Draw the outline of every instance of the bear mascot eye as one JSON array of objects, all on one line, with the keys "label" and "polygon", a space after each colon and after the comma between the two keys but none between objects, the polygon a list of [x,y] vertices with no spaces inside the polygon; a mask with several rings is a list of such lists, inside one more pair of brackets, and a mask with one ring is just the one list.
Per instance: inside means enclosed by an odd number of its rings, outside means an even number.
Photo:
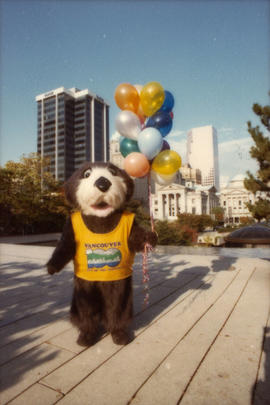
[{"label": "bear mascot eye", "polygon": [[108,169],[110,173],[114,176],[118,175],[117,174],[117,169],[111,166],[109,166]]},{"label": "bear mascot eye", "polygon": [[87,169],[83,174],[83,177],[86,178],[90,177],[91,173],[91,169]]}]

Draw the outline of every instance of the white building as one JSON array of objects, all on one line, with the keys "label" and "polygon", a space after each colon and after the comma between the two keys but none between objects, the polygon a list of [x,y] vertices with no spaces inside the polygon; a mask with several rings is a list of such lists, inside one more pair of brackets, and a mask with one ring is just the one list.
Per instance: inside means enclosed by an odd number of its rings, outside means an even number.
[{"label": "white building", "polygon": [[220,187],[219,182],[219,169],[218,150],[217,133],[216,129],[212,126],[203,126],[205,127],[194,128],[189,131],[187,135],[187,162],[192,168],[196,168],[201,171],[202,181],[202,186],[214,186],[218,191]]},{"label": "white building", "polygon": [[111,163],[112,163],[123,170],[123,166],[124,158],[121,153],[120,150],[120,144],[118,139],[112,139],[110,140],[109,153],[109,159]]},{"label": "white building", "polygon": [[188,186],[188,184],[196,185],[201,184],[201,172],[199,169],[195,168],[190,168],[192,167],[188,164],[185,164],[181,166],[180,171],[181,176],[186,185]]},{"label": "white building", "polygon": [[216,195],[216,190],[214,186],[198,186],[193,189],[191,189],[183,185],[173,183],[173,184],[159,188],[153,196],[152,194],[152,208],[154,219],[163,220],[176,220],[178,214],[185,213],[195,214],[199,215],[206,214],[210,215],[213,208],[218,206],[218,198]]},{"label": "white building", "polygon": [[250,202],[250,203],[254,204],[255,200],[254,194],[247,190],[244,186],[244,181],[245,175],[239,174],[232,179],[227,186],[221,189],[220,194],[220,206],[224,209],[225,223],[235,224],[239,224],[242,217],[251,217],[251,215],[247,207],[246,208],[246,203]]}]

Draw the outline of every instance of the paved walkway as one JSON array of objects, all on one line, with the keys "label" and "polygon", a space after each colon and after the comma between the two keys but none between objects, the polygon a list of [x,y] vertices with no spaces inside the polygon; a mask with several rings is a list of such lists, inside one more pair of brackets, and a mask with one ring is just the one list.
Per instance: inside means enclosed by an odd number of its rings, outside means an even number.
[{"label": "paved walkway", "polygon": [[143,297],[142,284],[141,256],[137,255],[134,270],[134,287],[135,315],[133,326],[135,333],[135,341],[124,347],[115,345],[109,335],[105,336],[93,347],[85,349],[76,344],[77,332],[68,321],[68,312],[72,289],[72,265],[53,277],[46,274],[44,266],[53,248],[47,247],[1,244],[0,249],[1,258],[0,339],[1,387],[0,404],[25,405],[50,405],[56,403],[62,405],[122,405],[227,404],[270,404],[270,329],[269,320],[270,298],[270,261],[262,259],[192,255],[166,254],[156,251],[150,260],[150,303],[146,309],[142,308]]}]

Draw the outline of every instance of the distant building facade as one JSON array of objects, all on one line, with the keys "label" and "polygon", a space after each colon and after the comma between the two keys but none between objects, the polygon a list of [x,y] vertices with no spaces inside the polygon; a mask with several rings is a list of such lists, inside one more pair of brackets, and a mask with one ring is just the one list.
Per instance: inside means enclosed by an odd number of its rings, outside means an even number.
[{"label": "distant building facade", "polygon": [[54,90],[41,94],[36,97],[37,104],[38,124],[38,128],[37,151],[41,156],[50,158],[50,168],[56,180],[64,181],[85,161],[108,161],[109,157],[109,104],[100,97],[92,93],[88,90],[80,90],[75,88],[67,89],[61,87]]},{"label": "distant building facade", "polygon": [[154,219],[171,221],[176,220],[178,215],[183,213],[187,213],[199,215],[205,214],[210,215],[214,207],[218,206],[219,200],[216,194],[216,190],[214,186],[199,186],[192,189],[180,184],[173,184],[159,188],[152,197],[152,207]]},{"label": "distant building facade", "polygon": [[253,217],[246,206],[246,203],[250,203],[254,204],[256,198],[253,193],[247,190],[244,186],[244,181],[245,175],[239,174],[230,181],[227,186],[223,187],[220,192],[220,205],[224,210],[225,223],[230,224],[239,224],[242,217]]},{"label": "distant building facade", "polygon": [[200,169],[194,168],[190,168],[192,167],[188,164],[183,164],[185,165],[181,166],[180,171],[181,176],[186,185],[190,184],[195,185],[200,185],[202,182]]},{"label": "distant building facade", "polygon": [[205,126],[203,127],[193,128],[188,132],[187,137],[187,163],[191,168],[195,169],[199,169],[201,173],[201,182],[202,186],[214,186],[218,191],[220,187],[219,178],[219,167],[218,150],[217,133],[216,129],[212,126]]},{"label": "distant building facade", "polygon": [[124,158],[120,151],[120,144],[118,139],[111,139],[110,142],[109,155],[110,155],[109,159],[111,163],[112,163],[123,170],[124,164]]}]

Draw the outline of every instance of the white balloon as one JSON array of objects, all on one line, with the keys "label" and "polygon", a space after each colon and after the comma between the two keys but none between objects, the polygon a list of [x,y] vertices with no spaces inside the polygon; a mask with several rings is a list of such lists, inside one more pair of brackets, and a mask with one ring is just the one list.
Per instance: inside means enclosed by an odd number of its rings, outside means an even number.
[{"label": "white balloon", "polygon": [[163,186],[171,184],[175,178],[176,174],[176,172],[171,175],[158,174],[158,173],[153,170],[151,171],[151,175],[154,181],[160,185]]},{"label": "white balloon", "polygon": [[130,111],[126,110],[122,110],[124,111],[119,112],[116,118],[115,123],[116,130],[123,136],[130,139],[137,140],[138,136],[142,129],[140,120],[138,116],[134,113]]}]

